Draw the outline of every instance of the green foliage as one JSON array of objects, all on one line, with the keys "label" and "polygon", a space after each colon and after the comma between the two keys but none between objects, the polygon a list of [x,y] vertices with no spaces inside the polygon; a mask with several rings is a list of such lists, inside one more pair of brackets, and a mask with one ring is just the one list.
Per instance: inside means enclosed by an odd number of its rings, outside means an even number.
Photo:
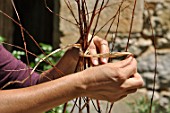
[{"label": "green foliage", "polygon": [[5,40],[5,38],[1,36],[0,37],[0,43],[4,42]]},{"label": "green foliage", "polygon": [[18,51],[14,50],[12,53],[14,57],[18,58],[16,59],[20,59],[22,58],[20,57],[25,55],[25,52],[23,51]]},{"label": "green foliage", "polygon": [[[43,49],[46,55],[42,54],[38,55],[37,59],[36,57],[33,63],[32,61],[30,64],[31,67],[33,67],[43,58],[47,55],[51,53],[53,49],[51,45],[46,44],[42,43],[40,43],[41,48]],[[48,62],[48,61],[54,65],[55,65],[58,60],[63,56],[64,52],[65,51],[60,51],[56,53],[46,59],[47,62]],[[44,71],[49,69],[53,67],[50,65],[49,64],[49,63],[43,62],[39,65],[38,69],[39,67],[39,69]]]},{"label": "green foliage", "polygon": [[[64,105],[60,105],[60,106],[54,108],[46,112],[47,113],[62,113]],[[66,112],[64,113],[69,113],[66,109]]]},{"label": "green foliage", "polygon": [[[150,111],[150,100],[146,97],[142,97],[140,98],[135,100],[135,102],[128,103],[128,104],[132,111],[131,113],[150,113],[149,109]],[[152,109],[152,113],[170,113],[170,105],[169,108],[167,108],[167,109],[163,107],[160,105],[158,99],[157,101],[153,101]]]},{"label": "green foliage", "polygon": [[166,109],[166,113],[170,113],[170,104],[169,104]]}]

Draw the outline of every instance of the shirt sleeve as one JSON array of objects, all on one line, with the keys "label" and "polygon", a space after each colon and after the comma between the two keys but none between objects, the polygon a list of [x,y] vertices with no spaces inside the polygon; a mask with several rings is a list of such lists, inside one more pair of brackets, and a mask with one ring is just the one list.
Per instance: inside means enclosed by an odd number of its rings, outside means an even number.
[{"label": "shirt sleeve", "polygon": [[39,79],[40,77],[38,73],[34,73],[31,75],[30,76],[31,69],[26,66],[22,61],[18,60],[9,52],[0,44],[0,88],[4,87],[7,84],[12,83],[3,89],[22,88],[27,87],[28,87],[32,85],[38,84]]}]

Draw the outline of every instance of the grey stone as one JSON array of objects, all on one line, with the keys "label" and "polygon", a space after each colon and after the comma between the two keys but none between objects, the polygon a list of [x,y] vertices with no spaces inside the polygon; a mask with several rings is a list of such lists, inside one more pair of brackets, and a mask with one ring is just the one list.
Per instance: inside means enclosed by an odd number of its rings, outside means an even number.
[{"label": "grey stone", "polygon": [[170,7],[170,2],[168,3],[169,2],[165,3],[167,2],[164,3],[164,8],[162,10],[163,13],[159,14],[159,18],[161,18],[162,22],[163,27],[164,26],[167,26],[167,30],[170,29],[170,9],[169,5]]},{"label": "grey stone", "polygon": [[143,30],[143,34],[148,37],[152,36],[152,30],[147,28],[144,28]]},{"label": "grey stone", "polygon": [[155,11],[158,11],[163,9],[164,8],[162,4],[160,3],[159,2],[156,6]]},{"label": "grey stone", "polygon": [[158,24],[162,23],[161,22],[161,18],[160,18],[156,16],[152,16],[151,19],[151,21],[152,27],[156,28],[155,27],[157,28]]},{"label": "grey stone", "polygon": [[162,97],[166,97],[170,99],[170,92],[168,91],[161,91],[160,93]]},{"label": "grey stone", "polygon": [[138,56],[143,52],[142,49],[136,46],[130,46],[129,49],[130,52],[132,53],[136,56]]},{"label": "grey stone", "polygon": [[[120,20],[118,32],[124,33],[128,33],[129,32],[130,24],[132,17],[132,10],[134,6],[134,1],[132,0],[127,0],[129,1],[125,1],[121,9],[120,18]],[[62,19],[60,21],[60,29],[63,33],[64,35],[65,36],[61,37],[61,45],[65,45],[76,42],[80,36],[79,35],[79,31],[77,27],[66,21]],[[108,5],[110,5],[110,6],[104,9],[101,14],[99,21],[100,24],[98,24],[97,31],[102,26],[115,14],[118,9],[121,0],[116,1],[110,0]],[[133,25],[135,25],[135,28],[132,29],[132,32],[140,32],[142,31],[143,23],[143,14],[142,14],[144,7],[143,3],[144,4],[143,0],[138,0],[135,12]],[[60,15],[65,18],[75,23],[75,21],[63,0],[61,2],[61,9]],[[77,13],[77,9],[76,2],[74,1],[70,1],[73,11],[77,19],[78,19]],[[91,12],[92,12],[94,5],[95,1],[86,1],[89,12]],[[100,35],[102,38],[107,31],[109,27],[110,23],[108,25],[104,27],[105,28],[101,30],[101,35]],[[116,18],[111,30],[111,32],[115,32],[115,31],[117,24],[117,18]],[[91,31],[92,31],[95,25],[95,21],[94,20]],[[99,4],[98,9],[100,8],[101,2],[100,0]],[[91,13],[89,15],[89,17],[91,17]],[[125,8],[126,7],[128,8]]]},{"label": "grey stone", "polygon": [[[148,89],[153,89],[154,84],[153,80],[154,82],[154,73],[148,73],[150,72],[147,73],[143,73],[141,74],[145,82],[145,87]],[[158,77],[156,76],[155,90],[156,90],[160,89],[159,80],[158,82]]]},{"label": "grey stone", "polygon": [[135,46],[138,46],[142,48],[145,47],[151,46],[152,45],[152,41],[149,39],[140,38],[135,42]]},{"label": "grey stone", "polygon": [[[170,71],[169,69],[170,65],[169,61],[170,63],[170,53],[167,49],[167,51],[164,51],[164,53],[160,51],[159,52],[157,59],[157,79],[156,88],[163,89],[168,89],[170,82]],[[153,77],[155,69],[155,65],[154,52],[150,52],[153,51],[149,49],[147,54],[147,50],[146,53],[138,58],[138,70],[143,76],[146,83],[146,87],[149,88],[151,88],[153,85],[153,78],[155,77]]]},{"label": "grey stone", "polygon": [[166,106],[170,103],[169,99],[165,97],[161,97],[159,101],[160,105],[166,108]]},{"label": "grey stone", "polygon": [[[153,101],[159,100],[160,96],[160,94],[156,91],[155,91],[153,100],[155,100]],[[153,94],[153,91],[149,90],[147,93],[148,98],[151,98]]]},{"label": "grey stone", "polygon": [[169,41],[165,38],[157,38],[157,43],[158,41],[157,46],[159,48],[165,48],[170,47],[170,41]]},{"label": "grey stone", "polygon": [[155,53],[151,54],[145,57],[141,58],[138,59],[138,63],[139,71],[149,71],[154,72],[155,66],[155,58],[154,54]]},{"label": "grey stone", "polygon": [[165,36],[170,42],[170,30]]}]

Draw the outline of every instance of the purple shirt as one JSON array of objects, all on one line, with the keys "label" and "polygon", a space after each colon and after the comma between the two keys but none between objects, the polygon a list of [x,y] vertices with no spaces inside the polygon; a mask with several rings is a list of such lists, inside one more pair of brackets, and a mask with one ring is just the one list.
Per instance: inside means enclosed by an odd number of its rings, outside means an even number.
[{"label": "purple shirt", "polygon": [[26,87],[33,85],[38,84],[38,81],[40,77],[39,74],[35,73],[34,72],[31,76],[30,74],[31,70],[29,69],[28,68],[22,61],[18,60],[12,56],[13,55],[9,52],[0,44],[0,88],[1,88],[6,84],[9,82],[14,81],[22,81],[27,78],[28,78],[25,82],[21,83],[15,83],[10,85],[3,89],[21,88]]}]

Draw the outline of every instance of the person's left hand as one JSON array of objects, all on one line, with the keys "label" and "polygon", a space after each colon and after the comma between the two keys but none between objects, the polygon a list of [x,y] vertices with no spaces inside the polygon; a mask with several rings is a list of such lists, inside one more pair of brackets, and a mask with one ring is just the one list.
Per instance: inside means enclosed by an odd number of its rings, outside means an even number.
[{"label": "person's left hand", "polygon": [[[91,42],[88,48],[88,51],[90,55],[94,55],[100,53],[100,54],[109,53],[108,41],[107,43],[107,41],[103,39],[98,37],[99,36],[94,36],[94,37]],[[91,57],[91,61],[93,65],[95,65],[104,64],[108,62],[108,58],[100,58],[100,59],[96,57]]]}]

